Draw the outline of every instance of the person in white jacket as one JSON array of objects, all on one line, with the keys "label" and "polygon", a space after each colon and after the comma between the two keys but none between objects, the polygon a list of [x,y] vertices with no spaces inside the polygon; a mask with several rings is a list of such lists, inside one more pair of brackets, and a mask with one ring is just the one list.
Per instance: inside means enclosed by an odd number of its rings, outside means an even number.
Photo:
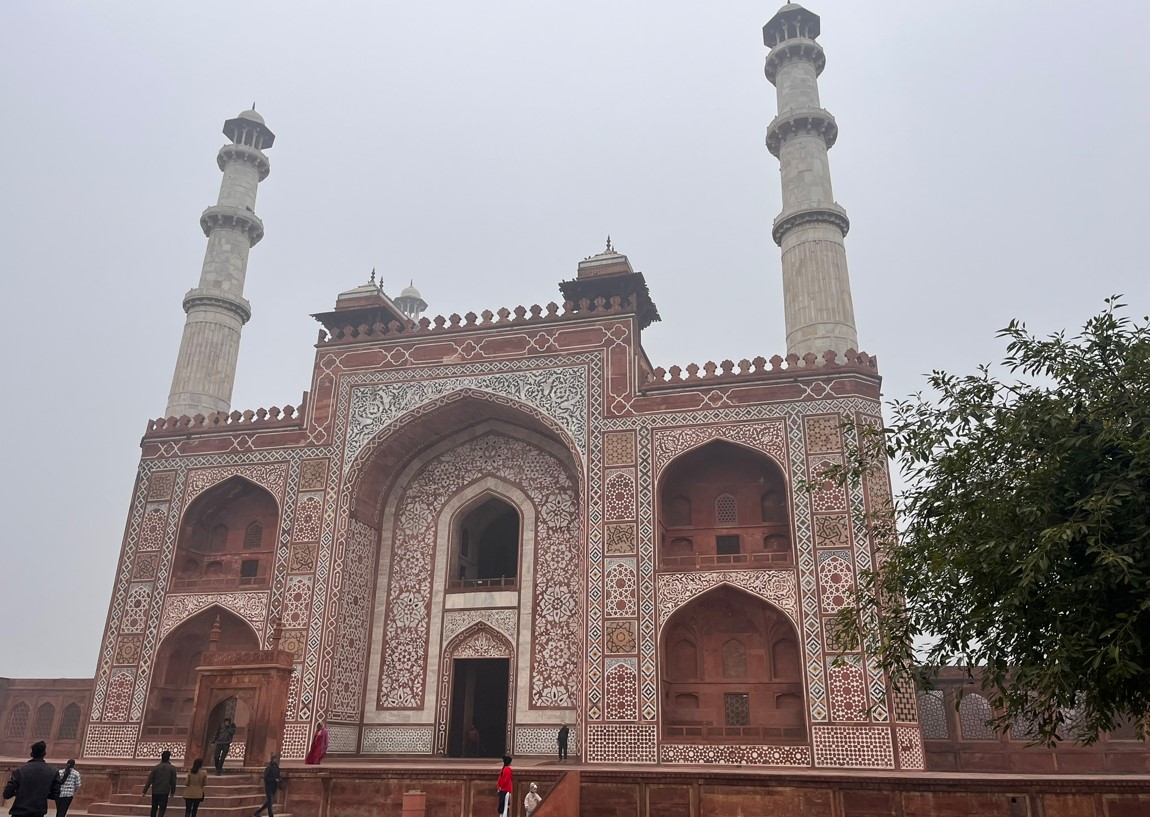
[{"label": "person in white jacket", "polygon": [[532,782],[529,787],[529,791],[524,800],[525,817],[530,817],[538,807],[542,800],[541,796],[538,793],[538,787],[537,783]]}]

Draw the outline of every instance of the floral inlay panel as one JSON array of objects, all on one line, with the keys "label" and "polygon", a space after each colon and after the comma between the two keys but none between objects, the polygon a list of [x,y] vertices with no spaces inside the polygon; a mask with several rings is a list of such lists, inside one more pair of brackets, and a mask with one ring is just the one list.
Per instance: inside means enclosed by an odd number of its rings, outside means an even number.
[{"label": "floral inlay panel", "polygon": [[424,705],[436,540],[436,524],[444,500],[470,484],[489,475],[517,485],[529,497],[536,509],[534,564],[531,706],[546,708],[572,708],[577,700],[579,656],[581,649],[579,603],[581,596],[579,549],[579,516],[576,489],[566,469],[554,456],[526,442],[491,433],[444,452],[426,465],[405,488],[395,512],[387,615],[377,706],[384,709],[417,709]]}]

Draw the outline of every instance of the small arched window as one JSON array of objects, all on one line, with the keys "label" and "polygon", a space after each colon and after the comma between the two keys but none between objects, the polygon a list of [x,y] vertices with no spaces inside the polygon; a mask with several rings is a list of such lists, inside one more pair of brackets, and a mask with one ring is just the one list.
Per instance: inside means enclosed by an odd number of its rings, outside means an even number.
[{"label": "small arched window", "polygon": [[11,709],[6,732],[6,738],[23,738],[26,734],[30,717],[30,708],[27,703],[21,702]]},{"label": "small arched window", "polygon": [[50,737],[53,723],[55,719],[55,708],[53,704],[45,702],[37,708],[37,709],[31,737],[35,739],[41,739]]},{"label": "small arched window", "polygon": [[58,728],[56,736],[57,740],[75,740],[78,735],[80,721],[82,712],[80,705],[74,702],[69,704],[64,708]]},{"label": "small arched window", "polygon": [[264,530],[262,525],[257,520],[246,527],[243,543],[244,550],[257,550],[262,548]]},{"label": "small arched window", "polygon": [[715,501],[715,509],[716,525],[726,527],[738,525],[738,519],[736,498],[729,493],[725,493],[718,496]]}]

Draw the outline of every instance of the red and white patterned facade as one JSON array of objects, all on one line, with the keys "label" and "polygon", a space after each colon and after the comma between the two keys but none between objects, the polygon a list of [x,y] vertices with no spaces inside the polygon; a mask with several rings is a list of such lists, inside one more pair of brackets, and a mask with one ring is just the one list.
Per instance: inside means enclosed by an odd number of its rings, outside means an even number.
[{"label": "red and white patterned facade", "polygon": [[[497,657],[509,665],[507,745],[515,755],[550,754],[561,723],[574,725],[572,751],[595,763],[721,763],[790,767],[921,770],[924,756],[913,693],[896,694],[868,655],[830,653],[827,623],[848,601],[857,574],[875,559],[864,518],[891,494],[885,474],[856,489],[829,485],[812,493],[800,487],[843,458],[853,425],[881,421],[876,361],[852,350],[655,370],[641,347],[640,330],[658,317],[642,276],[609,247],[562,285],[565,303],[415,321],[370,286],[353,290],[342,308],[317,316],[324,324],[304,407],[155,420],[146,434],[94,686],[83,754],[90,757],[151,758],[163,747],[181,755],[184,743],[149,724],[176,676],[164,647],[206,612],[223,615],[255,649],[268,649],[276,626],[296,659],[283,746],[285,758],[302,758],[316,720],[328,722],[333,753],[434,755],[448,750],[453,661]],[[775,630],[793,633],[787,658],[791,731],[777,739],[736,726],[711,723],[672,727],[667,628],[720,598],[746,602]],[[781,480],[786,547],[766,559],[666,560],[669,534],[661,487],[678,462],[716,446],[748,453]],[[275,523],[261,524],[263,565],[240,582],[220,579],[185,553],[207,506],[248,490],[275,500]],[[514,507],[522,524],[514,586],[461,592],[453,585],[453,541],[461,515],[488,496]],[[793,26],[780,16],[771,54],[781,77],[822,55],[806,11]],[[797,140],[799,162],[817,115],[772,130],[786,171],[788,138]],[[787,231],[822,230],[838,211],[810,209],[788,215]],[[784,662],[752,651],[732,653],[730,678],[747,678],[747,661]],[[794,252],[818,252],[808,235]]]},{"label": "red and white patterned facade", "polygon": [[[582,756],[595,762],[719,762],[810,767],[922,768],[922,747],[913,696],[894,695],[868,656],[829,654],[824,629],[873,557],[863,520],[869,506],[890,496],[885,478],[854,490],[831,485],[812,494],[797,487],[843,456],[843,418],[872,423],[879,417],[879,380],[871,358],[746,361],[670,375],[647,366],[634,310],[620,303],[589,310],[570,303],[558,308],[459,319],[320,342],[308,405],[293,417],[234,416],[210,422],[157,421],[147,433],[95,685],[85,750],[88,756],[152,757],[158,745],[140,736],[154,664],[161,641],[187,619],[208,608],[225,609],[249,623],[266,649],[276,620],[297,659],[284,752],[301,758],[314,721],[328,719],[335,751],[376,754],[444,752],[450,660],[461,657],[505,657],[513,666],[511,745],[516,754],[549,753],[559,724],[573,722]],[[660,737],[660,633],[675,611],[722,585],[737,588],[777,609],[800,633],[807,739],[775,744],[674,742]],[[668,571],[658,563],[658,485],[662,472],[684,454],[719,440],[759,452],[787,475],[794,558],[776,565]],[[272,573],[265,589],[173,593],[171,582],[182,515],[199,493],[237,476],[271,493],[279,508]],[[450,521],[459,509],[488,494],[514,505],[524,519],[518,589],[452,596],[445,586]]]}]

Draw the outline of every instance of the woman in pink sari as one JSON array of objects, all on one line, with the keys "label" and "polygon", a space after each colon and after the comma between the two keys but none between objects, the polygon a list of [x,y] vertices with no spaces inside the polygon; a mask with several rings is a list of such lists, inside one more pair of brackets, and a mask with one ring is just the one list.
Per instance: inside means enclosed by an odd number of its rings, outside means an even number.
[{"label": "woman in pink sari", "polygon": [[326,754],[328,749],[328,731],[322,721],[317,723],[315,733],[309,750],[305,759],[305,764],[310,765],[318,765]]}]

